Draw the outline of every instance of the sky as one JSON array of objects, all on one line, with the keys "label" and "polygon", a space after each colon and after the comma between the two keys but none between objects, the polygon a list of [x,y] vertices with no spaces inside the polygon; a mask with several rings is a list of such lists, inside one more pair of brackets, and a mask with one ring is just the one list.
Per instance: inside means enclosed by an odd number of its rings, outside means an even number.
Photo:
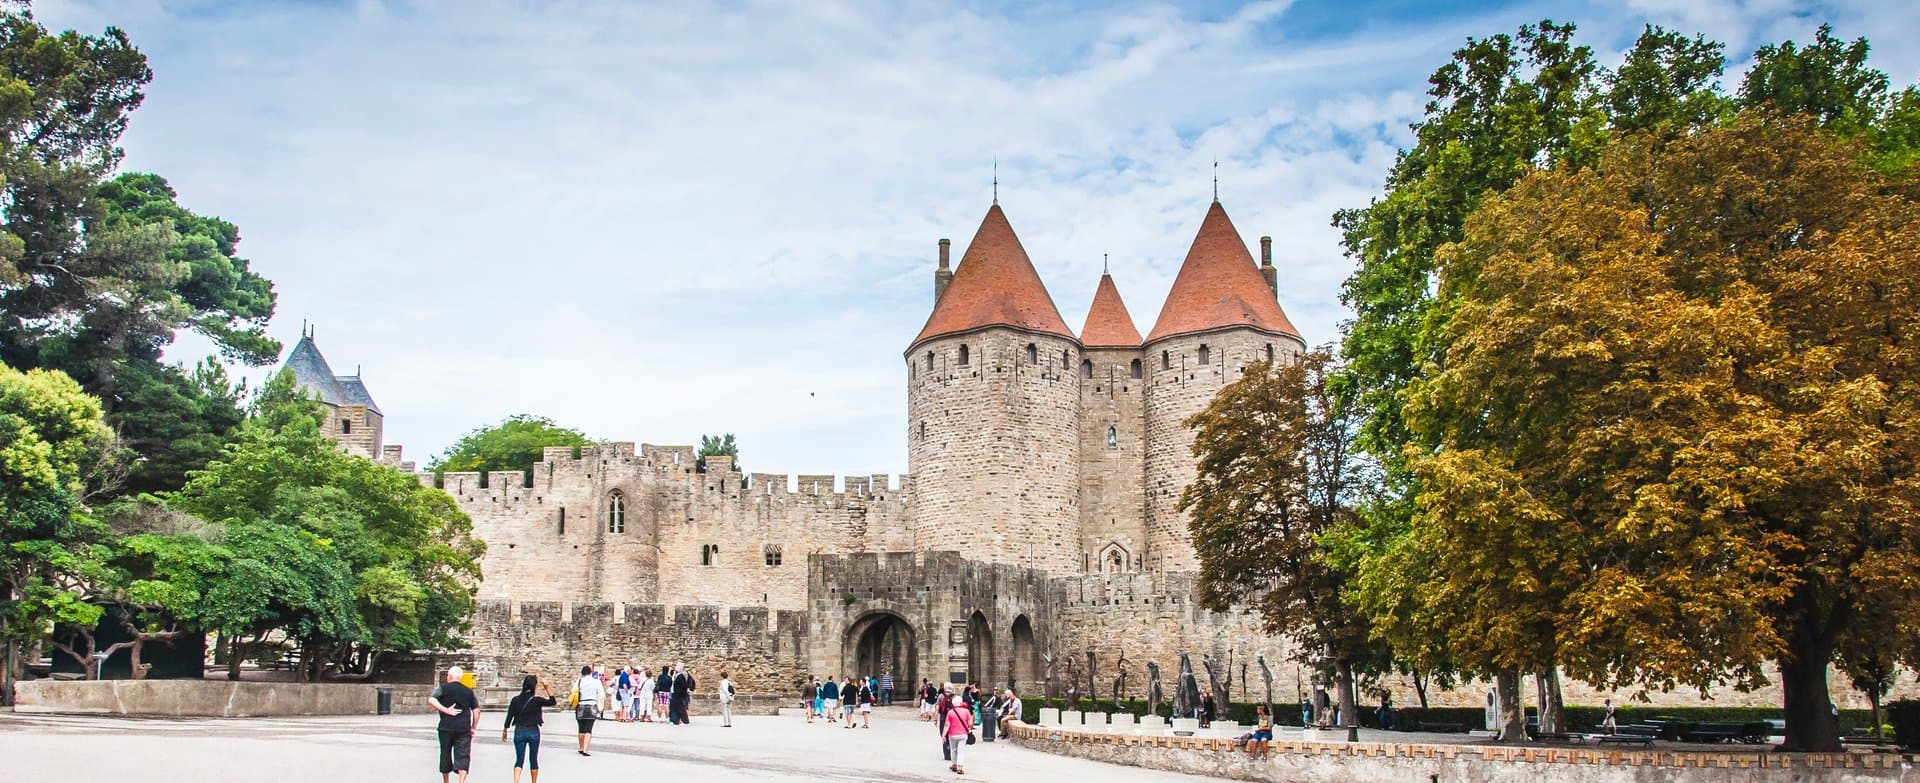
[{"label": "sky", "polygon": [[[1646,23],[1726,42],[1733,85],[1759,44],[1810,39],[1821,21],[1875,44],[1871,63],[1908,85],[1920,71],[1920,14],[1893,1],[1810,5],[1764,0],[1429,3],[1410,0],[1190,3],[744,2],[709,3],[444,1],[38,0],[33,11],[45,26],[94,32],[117,25],[148,55],[155,76],[124,140],[126,168],[165,175],[188,208],[238,224],[241,253],[280,295],[271,333],[291,349],[305,321],[337,373],[360,373],[386,416],[385,438],[422,463],[470,430],[522,413],[544,416],[603,440],[692,445],[704,433],[735,433],[747,471],[855,475],[906,472],[906,349],[930,312],[938,238],[952,238],[957,261],[990,204],[997,164],[998,198],[1069,326],[1079,329],[1106,259],[1140,332],[1149,331],[1210,200],[1217,160],[1219,197],[1250,247],[1272,235],[1281,304],[1310,345],[1338,341],[1341,281],[1352,271],[1329,217],[1373,199],[1425,102],[1426,77],[1464,42],[1545,18],[1578,23],[1579,38],[1611,66]],[[205,341],[184,338],[168,354],[188,363],[209,352]]]}]

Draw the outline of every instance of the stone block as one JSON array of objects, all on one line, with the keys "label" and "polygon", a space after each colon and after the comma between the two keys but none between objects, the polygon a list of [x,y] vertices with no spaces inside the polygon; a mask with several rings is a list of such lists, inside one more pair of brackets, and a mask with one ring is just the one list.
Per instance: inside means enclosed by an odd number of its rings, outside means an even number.
[{"label": "stone block", "polygon": [[1171,721],[1173,733],[1177,736],[1193,736],[1199,732],[1199,720],[1192,718],[1175,718]]},{"label": "stone block", "polygon": [[1061,712],[1061,725],[1069,727],[1080,727],[1084,725],[1083,712],[1076,710],[1066,710]]},{"label": "stone block", "polygon": [[1044,707],[1038,710],[1039,725],[1044,726],[1057,726],[1061,724],[1061,712],[1060,708]]},{"label": "stone block", "polygon": [[1136,716],[1130,713],[1115,713],[1110,716],[1110,724],[1115,730],[1119,731],[1130,730],[1136,727],[1137,723]]}]

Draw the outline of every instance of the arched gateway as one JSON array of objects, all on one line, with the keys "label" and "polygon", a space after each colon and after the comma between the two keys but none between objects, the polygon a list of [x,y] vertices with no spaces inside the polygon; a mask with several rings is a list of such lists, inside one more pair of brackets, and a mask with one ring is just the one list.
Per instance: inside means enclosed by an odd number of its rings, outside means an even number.
[{"label": "arched gateway", "polygon": [[918,683],[917,637],[912,627],[902,616],[888,612],[872,612],[861,617],[850,625],[845,633],[843,659],[855,668],[831,675],[879,676],[884,673],[892,673],[896,683],[907,682]]}]

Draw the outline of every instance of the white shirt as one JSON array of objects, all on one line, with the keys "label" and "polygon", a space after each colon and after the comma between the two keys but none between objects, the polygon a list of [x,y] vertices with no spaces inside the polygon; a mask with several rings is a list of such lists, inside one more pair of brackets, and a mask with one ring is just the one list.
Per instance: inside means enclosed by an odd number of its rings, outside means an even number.
[{"label": "white shirt", "polygon": [[600,704],[606,696],[605,687],[596,676],[581,676],[577,681],[575,687],[580,694],[579,699],[582,703]]},{"label": "white shirt", "polygon": [[722,703],[729,703],[734,700],[733,689],[733,685],[730,679],[723,678],[720,682],[718,690],[719,694],[719,698]]}]

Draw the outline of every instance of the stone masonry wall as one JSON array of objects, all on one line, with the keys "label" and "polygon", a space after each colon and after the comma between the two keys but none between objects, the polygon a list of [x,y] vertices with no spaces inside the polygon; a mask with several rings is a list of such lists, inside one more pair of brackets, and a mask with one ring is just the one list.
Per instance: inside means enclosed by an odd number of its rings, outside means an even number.
[{"label": "stone masonry wall", "polygon": [[[1075,376],[1081,352],[1075,340],[1005,328],[989,329],[927,341],[909,352],[909,469],[918,485],[914,550],[957,550],[967,557],[1048,569],[1060,573],[1077,571],[1082,563],[1079,529],[1080,437],[1075,419],[1081,386]],[[963,345],[969,356],[965,366],[958,362]]]},{"label": "stone masonry wall", "polygon": [[1074,570],[1103,573],[1137,571],[1143,567],[1146,548],[1144,481],[1145,424],[1144,411],[1144,365],[1142,378],[1132,378],[1132,364],[1142,358],[1137,349],[1086,349],[1084,362],[1091,362],[1091,377],[1085,372],[1080,373],[1080,493],[1082,565]]},{"label": "stone masonry wall", "polygon": [[[1296,338],[1273,335],[1243,327],[1163,338],[1148,345],[1144,350],[1148,375],[1145,399],[1146,443],[1145,467],[1146,483],[1147,568],[1157,571],[1191,571],[1199,567],[1189,537],[1185,515],[1176,510],[1181,494],[1195,476],[1195,461],[1191,451],[1194,434],[1183,425],[1186,419],[1206,407],[1221,388],[1237,379],[1247,364],[1268,359],[1270,346],[1276,361],[1298,356],[1305,348]],[[1207,363],[1201,363],[1202,346],[1206,347]]]},{"label": "stone masonry wall", "polygon": [[515,686],[526,672],[542,675],[558,688],[576,678],[581,665],[636,665],[658,671],[661,666],[678,660],[688,666],[707,697],[725,670],[742,694],[781,695],[796,693],[805,671],[803,662],[808,643],[808,629],[804,611],[771,611],[762,606],[732,607],[689,605],[529,602],[482,600],[475,610],[473,634],[475,677],[484,686]]}]

